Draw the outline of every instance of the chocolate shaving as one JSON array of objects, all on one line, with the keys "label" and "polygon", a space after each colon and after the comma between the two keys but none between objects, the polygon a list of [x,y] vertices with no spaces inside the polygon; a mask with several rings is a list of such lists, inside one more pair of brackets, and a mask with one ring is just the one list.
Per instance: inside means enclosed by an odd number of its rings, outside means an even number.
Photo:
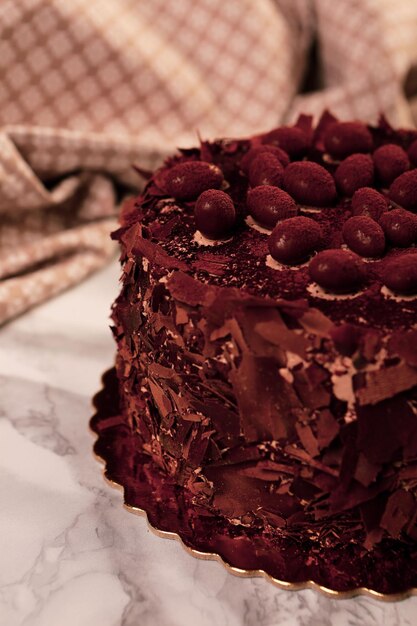
[{"label": "chocolate shaving", "polygon": [[410,437],[414,436],[417,430],[417,421],[413,411],[405,399],[401,395],[372,405],[361,406],[357,408],[357,449],[363,453],[370,462],[376,464],[389,463],[400,448],[408,444]]},{"label": "chocolate shaving", "polygon": [[302,407],[292,387],[278,375],[278,369],[273,359],[265,357],[257,357],[244,354],[238,367],[231,371],[230,377],[239,408],[242,429],[246,440],[251,441],[266,439],[288,439],[293,436],[295,420],[293,409]]},{"label": "chocolate shaving", "polygon": [[141,237],[142,229],[140,223],[136,223],[130,227],[125,229],[121,229],[115,233],[120,240],[123,244],[126,254],[130,255],[139,238]]},{"label": "chocolate shaving", "polygon": [[136,255],[140,255],[145,257],[152,263],[159,265],[168,269],[173,269],[186,270],[188,266],[186,263],[167,254],[161,246],[139,236],[137,236],[132,244],[132,253]]},{"label": "chocolate shaving", "polygon": [[375,404],[383,400],[391,397],[401,392],[413,388],[417,383],[417,370],[404,363],[376,370],[369,371],[363,375],[357,375],[353,377],[354,388],[356,397],[360,405]]},{"label": "chocolate shaving", "polygon": [[201,254],[200,258],[193,262],[192,265],[193,270],[198,271],[203,271],[214,276],[222,276],[225,272],[230,262],[230,257],[225,255],[217,255],[210,253]]},{"label": "chocolate shaving", "polygon": [[369,460],[363,453],[358,454],[358,458],[354,475],[355,479],[359,482],[366,487],[367,486],[374,482],[381,468],[381,465],[372,463]]},{"label": "chocolate shaving", "polygon": [[212,302],[218,289],[205,285],[186,274],[182,272],[174,272],[167,282],[167,287],[172,295],[175,299],[192,306],[202,305],[206,306]]},{"label": "chocolate shaving", "polygon": [[333,322],[320,311],[316,309],[311,308],[303,313],[303,314],[299,319],[300,324],[306,331],[306,332],[314,334],[320,337],[326,338],[330,337],[330,332],[333,326]]},{"label": "chocolate shaving", "polygon": [[173,409],[173,407],[169,399],[161,387],[154,381],[150,377],[149,382],[149,386],[150,390],[160,414],[162,417],[166,417]]},{"label": "chocolate shaving", "polygon": [[322,450],[328,446],[332,442],[339,432],[339,424],[332,414],[329,409],[324,409],[319,412],[316,422],[317,440],[320,450]]},{"label": "chocolate shaving", "polygon": [[407,331],[398,331],[392,334],[387,344],[387,348],[390,355],[397,355],[403,359],[410,366],[417,367],[417,329],[412,329]]},{"label": "chocolate shaving", "polygon": [[324,384],[328,380],[329,376],[328,372],[316,364],[311,364],[305,369],[301,369],[293,370],[294,382],[293,383],[298,395],[304,404],[311,409],[317,409],[329,406],[330,400],[330,393],[326,388]]},{"label": "chocolate shaving", "polygon": [[308,424],[297,422],[295,426],[298,435],[303,446],[308,453],[313,457],[318,456],[320,451],[317,440],[315,437],[311,428]]},{"label": "chocolate shaving", "polygon": [[259,320],[260,316],[257,311],[255,312],[254,327],[255,332],[269,342],[279,347],[288,352],[295,353],[303,359],[307,358],[307,350],[309,343],[303,335],[294,333],[296,332],[287,328],[278,312],[274,310],[267,313],[270,319],[263,321],[256,321],[256,317]]},{"label": "chocolate shaving", "polygon": [[175,230],[176,226],[180,223],[180,216],[176,215],[161,225],[157,220],[149,226],[149,231],[152,237],[161,241],[165,240],[171,236]]},{"label": "chocolate shaving", "polygon": [[399,489],[389,496],[385,510],[380,523],[381,527],[385,529],[393,537],[398,538],[402,530],[406,525],[408,521],[413,514],[416,508],[416,502],[414,496],[409,492],[403,489]]}]

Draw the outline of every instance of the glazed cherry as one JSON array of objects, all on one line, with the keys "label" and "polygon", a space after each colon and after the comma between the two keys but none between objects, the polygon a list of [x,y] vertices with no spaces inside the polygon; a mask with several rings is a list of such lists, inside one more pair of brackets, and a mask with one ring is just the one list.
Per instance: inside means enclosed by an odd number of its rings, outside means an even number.
[{"label": "glazed cherry", "polygon": [[394,292],[400,294],[408,295],[417,293],[417,254],[407,253],[400,256],[395,257],[389,260],[386,264],[382,274],[382,278],[385,285]]},{"label": "glazed cherry", "polygon": [[292,163],[284,170],[283,181],[283,187],[298,203],[313,206],[326,206],[332,203],[336,196],[336,190],[334,181],[331,175],[325,168],[314,162],[301,161]]},{"label": "glazed cherry", "polygon": [[348,219],[344,225],[342,231],[344,240],[351,250],[363,257],[379,257],[383,255],[385,248],[385,239],[384,232],[380,225],[371,218],[364,216],[355,216]]},{"label": "glazed cherry", "polygon": [[285,151],[278,147],[273,145],[262,145],[250,148],[246,154],[242,158],[240,162],[240,169],[248,176],[250,166],[252,162],[255,158],[261,154],[269,153],[276,157],[280,162],[283,167],[285,167],[289,164],[290,160],[288,155]]},{"label": "glazed cherry", "polygon": [[247,205],[250,215],[260,224],[268,228],[272,228],[280,221],[288,218],[293,217],[297,214],[297,207],[293,199],[283,190],[273,186],[267,185],[262,185],[249,190],[247,196]]},{"label": "glazed cherry", "polygon": [[362,215],[369,217],[378,222],[383,214],[388,210],[388,203],[385,197],[381,193],[370,187],[363,187],[357,190],[356,190],[352,198],[351,205],[353,216]]},{"label": "glazed cherry", "polygon": [[337,186],[341,193],[347,196],[352,196],[356,191],[362,187],[368,187],[372,185],[374,176],[374,168],[372,159],[369,155],[361,154],[353,154],[340,163],[335,173],[335,179]]},{"label": "glazed cherry", "polygon": [[336,293],[351,292],[356,290],[362,286],[366,279],[366,272],[365,265],[361,258],[356,254],[347,250],[337,249],[331,249],[320,252],[312,258],[309,264],[309,272],[312,280],[325,289]]},{"label": "glazed cherry", "polygon": [[400,247],[408,247],[417,241],[417,215],[414,214],[404,209],[398,208],[385,213],[381,218],[380,223],[388,240],[392,245]]},{"label": "glazed cherry", "polygon": [[309,141],[307,136],[304,131],[295,126],[293,127],[281,127],[273,130],[263,136],[261,140],[263,144],[272,144],[282,149],[292,158],[300,158],[305,154],[309,146]]},{"label": "glazed cherry", "polygon": [[272,232],[269,238],[268,243],[269,252],[274,259],[284,264],[297,264],[304,261],[321,245],[322,239],[322,232],[318,223],[309,218],[301,216],[296,216],[278,223]]},{"label": "glazed cherry", "polygon": [[220,239],[226,237],[231,234],[236,220],[236,213],[233,201],[225,192],[219,190],[211,189],[201,193],[195,204],[194,212],[196,227],[204,236],[210,239]]},{"label": "glazed cherry", "polygon": [[373,159],[377,176],[382,183],[389,186],[393,181],[396,178],[404,172],[408,170],[410,166],[410,162],[406,152],[399,146],[395,144],[386,144],[374,150]]},{"label": "glazed cherry", "polygon": [[400,206],[406,209],[417,212],[417,169],[402,173],[396,180],[394,180],[389,189],[389,196],[391,200]]},{"label": "glazed cherry", "polygon": [[253,159],[249,167],[249,181],[251,186],[254,187],[264,185],[281,186],[283,171],[283,166],[276,156],[271,153],[266,152],[260,154]]},{"label": "glazed cherry", "polygon": [[371,151],[373,143],[372,136],[366,125],[360,122],[335,122],[326,129],[323,139],[326,150],[335,158],[342,159],[354,153],[367,153]]},{"label": "glazed cherry", "polygon": [[192,200],[205,190],[213,188],[217,189],[223,184],[223,172],[214,164],[202,161],[187,161],[175,165],[165,172],[163,186],[166,193],[175,198],[181,200]]}]

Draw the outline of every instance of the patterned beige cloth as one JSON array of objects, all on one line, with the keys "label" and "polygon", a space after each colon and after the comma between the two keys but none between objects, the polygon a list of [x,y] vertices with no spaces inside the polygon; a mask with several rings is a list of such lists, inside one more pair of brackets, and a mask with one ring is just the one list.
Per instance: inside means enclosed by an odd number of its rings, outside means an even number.
[{"label": "patterned beige cloth", "polygon": [[[176,146],[195,145],[198,130],[203,137],[247,135],[296,118],[299,112],[318,114],[327,106],[341,117],[374,120],[382,110],[394,124],[411,124],[411,109],[401,88],[408,71],[417,61],[417,0],[151,0],[1,0],[0,15],[0,324],[79,280],[103,264],[114,253],[108,234],[113,227],[121,194],[141,183],[130,167],[134,161],[145,168],[154,168]],[[320,91],[298,95],[314,39],[318,44]]]}]

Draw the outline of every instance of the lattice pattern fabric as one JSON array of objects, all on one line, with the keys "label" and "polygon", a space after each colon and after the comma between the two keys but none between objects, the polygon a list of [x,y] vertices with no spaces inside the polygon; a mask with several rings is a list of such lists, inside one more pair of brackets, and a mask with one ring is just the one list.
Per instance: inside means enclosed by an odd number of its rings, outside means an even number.
[{"label": "lattice pattern fabric", "polygon": [[[339,116],[374,120],[382,109],[393,124],[411,124],[411,112],[402,90],[405,74],[417,60],[417,3],[413,0],[232,0],[71,0],[2,0],[0,12],[0,324],[81,279],[106,261],[113,253],[108,234],[114,224],[117,207],[114,183],[137,187],[139,180],[130,167],[134,161],[144,168],[154,168],[175,146],[195,145],[198,131],[205,138],[252,134],[294,119],[300,111],[317,114],[328,106]],[[318,37],[323,89],[314,93],[298,95],[314,37]]]}]

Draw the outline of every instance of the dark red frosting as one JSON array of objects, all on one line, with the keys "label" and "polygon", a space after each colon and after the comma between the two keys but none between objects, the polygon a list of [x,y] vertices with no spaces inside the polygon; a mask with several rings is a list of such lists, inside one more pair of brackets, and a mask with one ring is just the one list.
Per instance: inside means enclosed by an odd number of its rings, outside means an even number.
[{"label": "dark red frosting", "polygon": [[[343,226],[352,216],[352,201],[344,195],[337,196],[333,178],[337,164],[328,156],[322,140],[334,119],[328,113],[314,130],[309,119],[302,116],[294,132],[287,129],[248,139],[211,142],[173,157],[149,181],[142,195],[124,209],[121,228],[113,235],[122,244],[123,288],[113,308],[114,332],[118,345],[117,370],[125,425],[136,434],[140,452],[156,467],[167,484],[183,489],[203,517],[222,520],[250,534],[256,529],[298,546],[302,571],[308,571],[310,559],[318,568],[328,543],[349,547],[355,554],[378,551],[385,541],[401,552],[411,552],[416,548],[417,486],[417,370],[413,352],[407,349],[406,333],[415,333],[417,300],[387,295],[383,280],[391,281],[394,266],[416,267],[417,250],[388,245],[381,258],[368,262],[343,249]],[[248,179],[240,164],[249,150],[269,142],[284,149],[293,159],[306,158],[282,167],[285,189],[298,204],[299,213],[314,221],[322,233],[321,250],[306,266],[274,268],[266,264],[269,235],[246,226]],[[224,176],[223,190],[232,198],[238,216],[231,240],[210,248],[195,242],[194,202],[171,197],[163,183],[177,166],[202,162],[216,166]],[[349,285],[350,297],[333,297],[338,282],[326,282],[327,298],[311,290],[310,270],[323,254],[336,259],[337,270],[345,281],[352,265],[356,273]],[[401,146],[406,152],[417,136],[415,131],[394,131],[383,119],[378,127],[358,131],[359,148],[370,151],[388,143]],[[390,196],[402,189],[409,199],[411,181],[397,183],[392,183]],[[342,131],[343,153],[352,148]],[[317,212],[303,213],[311,204]],[[397,207],[387,202],[388,212]]]}]

